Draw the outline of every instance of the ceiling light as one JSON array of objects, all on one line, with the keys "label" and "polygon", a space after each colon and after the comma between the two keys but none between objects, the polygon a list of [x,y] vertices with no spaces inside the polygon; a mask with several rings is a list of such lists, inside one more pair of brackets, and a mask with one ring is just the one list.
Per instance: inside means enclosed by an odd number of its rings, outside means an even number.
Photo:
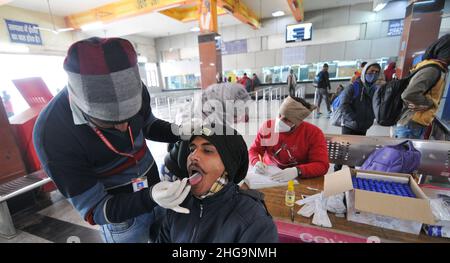
[{"label": "ceiling light", "polygon": [[276,11],[272,13],[273,18],[274,17],[278,17],[286,15],[285,14],[285,12],[283,11]]},{"label": "ceiling light", "polygon": [[374,12],[378,12],[382,10],[387,4],[388,3],[379,3],[373,10]]},{"label": "ceiling light", "polygon": [[201,29],[197,26],[193,27],[190,29],[190,31],[195,32],[199,32],[200,30]]},{"label": "ceiling light", "polygon": [[99,29],[103,28],[103,24],[100,20],[99,22],[95,22],[87,24],[81,26],[82,31],[98,30]]},{"label": "ceiling light", "polygon": [[24,45],[20,45],[4,43],[0,43],[0,52],[17,53],[27,53],[30,51],[28,46]]}]

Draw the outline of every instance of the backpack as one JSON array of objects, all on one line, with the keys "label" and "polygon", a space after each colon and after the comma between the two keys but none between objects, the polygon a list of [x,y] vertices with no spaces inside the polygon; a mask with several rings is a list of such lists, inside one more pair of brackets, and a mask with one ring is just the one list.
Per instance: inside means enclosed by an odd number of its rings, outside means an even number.
[{"label": "backpack", "polygon": [[[331,107],[332,105],[332,110],[335,111],[339,108],[344,92],[342,91],[332,102]],[[352,83],[352,87],[354,88],[354,94],[353,99],[357,98],[360,94],[359,93],[360,91],[359,86],[359,82],[356,82],[356,81]]]},{"label": "backpack", "polygon": [[414,148],[413,144],[409,139],[397,145],[387,146],[383,147],[374,151],[363,164],[361,168],[363,170],[382,171],[386,172],[403,173],[411,173],[415,171],[420,166],[421,153]]},{"label": "backpack", "polygon": [[[410,81],[415,74],[420,70],[427,67],[436,67],[442,70],[438,65],[434,64],[429,64],[415,70],[405,78],[390,81],[387,84],[380,87],[375,91],[372,104],[374,113],[378,124],[382,126],[391,126],[395,125],[401,116],[404,103],[401,97],[402,94],[409,84]],[[436,83],[430,87],[430,88],[434,87]]]},{"label": "backpack", "polygon": [[316,75],[314,79],[313,78],[313,83],[311,84],[315,87],[317,87],[320,80],[319,75],[320,74]]},{"label": "backpack", "polygon": [[[343,125],[343,121],[342,116],[343,116],[341,104],[342,98],[343,100],[344,91],[342,91],[339,95],[339,96],[334,99],[331,106],[332,106],[332,111],[333,111],[330,117],[331,124],[335,126],[342,127]],[[354,81],[351,85],[353,88],[353,100],[359,96],[361,91],[360,86],[360,82],[358,81]]]}]

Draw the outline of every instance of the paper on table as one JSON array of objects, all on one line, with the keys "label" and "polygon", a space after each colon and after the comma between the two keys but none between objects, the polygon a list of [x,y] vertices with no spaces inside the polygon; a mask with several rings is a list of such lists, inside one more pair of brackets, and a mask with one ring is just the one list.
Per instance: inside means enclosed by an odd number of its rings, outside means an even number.
[{"label": "paper on table", "polygon": [[[247,175],[245,179],[245,183],[249,186],[250,189],[257,189],[273,187],[282,186],[288,185],[288,182],[278,182],[271,179],[271,176],[283,170],[281,169],[276,166],[267,166],[266,169],[266,173],[263,175],[256,172],[254,168],[250,168]],[[295,179],[294,182],[295,184],[299,184],[298,183]]]}]

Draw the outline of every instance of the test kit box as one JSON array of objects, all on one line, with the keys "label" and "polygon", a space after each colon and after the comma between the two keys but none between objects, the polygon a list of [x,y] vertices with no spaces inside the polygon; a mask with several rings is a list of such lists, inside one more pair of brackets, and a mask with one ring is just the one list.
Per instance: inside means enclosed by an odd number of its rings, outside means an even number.
[{"label": "test kit box", "polygon": [[[326,197],[335,195],[341,193],[346,193],[347,205],[347,220],[414,234],[419,234],[421,229],[422,223],[431,224],[436,223],[432,213],[430,203],[428,198],[419,187],[411,175],[407,174],[391,173],[373,171],[351,170],[347,167],[339,171],[325,176],[324,185],[324,196]],[[352,176],[365,176],[376,180],[391,181],[396,182],[400,181],[408,184],[415,197],[407,197],[377,192],[358,189],[353,188]]]}]

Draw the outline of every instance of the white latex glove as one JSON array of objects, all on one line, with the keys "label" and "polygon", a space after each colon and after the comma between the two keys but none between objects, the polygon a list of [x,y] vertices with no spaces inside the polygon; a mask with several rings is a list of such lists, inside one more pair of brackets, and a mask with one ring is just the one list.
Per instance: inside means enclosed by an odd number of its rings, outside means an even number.
[{"label": "white latex glove", "polygon": [[254,165],[254,168],[256,172],[256,173],[264,175],[266,174],[266,166],[263,162],[259,161]]},{"label": "white latex glove", "polygon": [[293,179],[297,178],[298,174],[297,168],[295,167],[289,167],[291,168],[287,168],[279,172],[271,177],[272,180],[280,182],[286,182]]},{"label": "white latex glove", "polygon": [[170,182],[166,181],[160,182],[154,185],[151,190],[151,196],[154,201],[161,207],[174,210],[175,212],[187,214],[190,212],[189,209],[185,208],[179,206],[185,199],[189,193],[191,186],[187,182],[187,178],[183,178],[183,181],[178,180],[174,182]]},{"label": "white latex glove", "polygon": [[332,225],[327,213],[326,207],[327,199],[322,196],[321,197],[321,198],[314,200],[314,214],[312,222],[315,226],[316,225],[324,227],[332,227]]},{"label": "white latex glove", "polygon": [[342,214],[346,212],[346,207],[344,203],[344,193],[342,193],[340,194],[328,197],[327,199],[326,206],[327,211],[337,214]]},{"label": "white latex glove", "polygon": [[306,203],[297,213],[302,216],[309,218],[310,217],[314,214],[315,207],[315,203],[313,202],[309,202],[311,203]]}]

